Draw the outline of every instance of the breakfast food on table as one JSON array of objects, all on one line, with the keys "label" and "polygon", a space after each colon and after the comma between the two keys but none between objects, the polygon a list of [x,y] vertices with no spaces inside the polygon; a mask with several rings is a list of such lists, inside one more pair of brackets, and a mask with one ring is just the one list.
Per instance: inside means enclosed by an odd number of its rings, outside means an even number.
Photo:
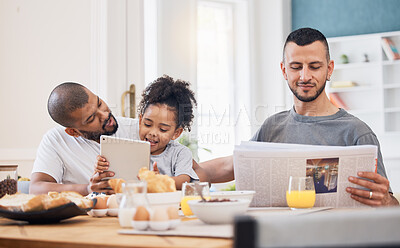
[{"label": "breakfast food on table", "polygon": [[147,193],[152,193],[175,192],[176,190],[175,182],[172,178],[167,175],[163,175],[157,174],[153,171],[148,170],[148,169],[144,167],[139,170],[139,179],[147,181]]},{"label": "breakfast food on table", "polygon": [[30,181],[30,179],[25,177],[21,177],[17,180],[20,181]]},{"label": "breakfast food on table", "polygon": [[119,208],[119,204],[118,204],[116,195],[114,194],[112,195],[110,195],[107,201],[107,208],[110,209],[117,209]]},{"label": "breakfast food on table", "polygon": [[168,216],[170,220],[179,219],[179,212],[178,208],[177,208],[173,206],[169,206],[167,209]]},{"label": "breakfast food on table", "polygon": [[150,214],[147,209],[143,206],[138,206],[138,208],[136,210],[135,214],[133,218],[134,221],[149,221],[150,219]]},{"label": "breakfast food on table", "polygon": [[13,195],[7,195],[0,199],[0,207],[12,211],[21,211],[28,212],[45,210],[53,208],[64,205],[68,203],[73,202],[80,208],[92,208],[93,204],[92,200],[86,198],[76,192],[70,191],[66,191],[61,193],[55,192],[49,192],[46,196],[46,194],[37,195],[29,194],[18,193]]},{"label": "breakfast food on table", "polygon": [[0,198],[7,194],[15,194],[17,191],[17,182],[16,180],[9,177],[1,181],[0,182]]},{"label": "breakfast food on table", "polygon": [[169,217],[166,208],[160,207],[158,207],[154,209],[153,213],[150,218],[151,221],[168,221],[169,219]]},{"label": "breakfast food on table", "polygon": [[22,211],[21,207],[23,206],[21,205],[32,199],[35,195],[24,194],[20,193],[15,193],[17,194],[9,195],[7,194],[1,198],[0,199],[0,208],[5,209],[12,211]]},{"label": "breakfast food on table", "polygon": [[[142,180],[147,181],[147,192],[150,193],[154,193],[175,192],[176,190],[175,181],[170,177],[167,175],[163,175],[157,174],[153,171],[148,170],[148,169],[144,167],[139,170],[139,171],[138,175],[141,181]],[[115,193],[122,193],[122,185],[125,181],[125,180],[118,178],[108,179],[109,186],[113,189]]]},{"label": "breakfast food on table", "polygon": [[110,186],[114,191],[116,193],[122,193],[122,183],[126,182],[125,181],[124,179],[116,178],[111,178],[113,179],[109,179],[108,182]]},{"label": "breakfast food on table", "polygon": [[101,196],[97,196],[94,198],[98,200],[97,201],[94,207],[94,209],[107,209],[107,206],[108,196],[102,195]]},{"label": "breakfast food on table", "polygon": [[211,199],[204,201],[207,202],[235,202],[238,200],[233,200],[225,198],[221,199],[215,198],[217,199]]}]

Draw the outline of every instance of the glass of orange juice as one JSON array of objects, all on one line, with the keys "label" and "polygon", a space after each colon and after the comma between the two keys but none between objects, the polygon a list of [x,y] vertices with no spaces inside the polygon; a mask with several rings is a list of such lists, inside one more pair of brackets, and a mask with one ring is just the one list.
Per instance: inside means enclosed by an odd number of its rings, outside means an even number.
[{"label": "glass of orange juice", "polygon": [[[201,198],[197,191],[195,187],[195,183],[189,183],[185,182],[187,183],[183,183],[182,188],[181,209],[184,215],[188,217],[192,217],[193,215],[189,205],[188,206],[188,201],[193,200],[200,200]],[[202,189],[202,193],[204,198],[206,199],[210,199],[209,186],[208,182],[198,182],[199,185]]]},{"label": "glass of orange juice", "polygon": [[288,189],[286,193],[286,198],[288,206],[292,209],[297,209],[312,208],[315,203],[316,195],[314,186],[314,182],[312,177],[298,177],[290,176]]}]

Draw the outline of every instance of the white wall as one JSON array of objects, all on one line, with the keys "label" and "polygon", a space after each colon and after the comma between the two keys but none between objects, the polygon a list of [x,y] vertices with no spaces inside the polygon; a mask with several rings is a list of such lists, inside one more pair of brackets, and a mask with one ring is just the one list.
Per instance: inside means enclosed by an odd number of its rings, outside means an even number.
[{"label": "white wall", "polygon": [[251,79],[252,85],[251,93],[252,97],[252,112],[254,118],[252,128],[252,133],[255,133],[258,128],[268,116],[284,109],[287,109],[285,96],[286,82],[285,82],[280,69],[280,63],[282,59],[282,51],[284,42],[291,29],[291,0],[285,0],[277,1],[253,0],[249,2],[251,3],[249,16],[252,17],[250,27],[251,33],[252,77]]},{"label": "white wall", "polygon": [[24,0],[0,0],[0,79],[1,89],[0,93],[1,121],[2,138],[0,140],[0,163],[4,164],[8,162],[20,163],[19,173],[28,177],[30,173],[30,166],[34,158],[36,149],[44,132],[54,125],[47,112],[46,106],[48,95],[56,84],[69,80],[87,83],[90,79],[90,73],[88,69],[90,64],[90,13],[90,1],[82,1],[78,0],[64,1],[40,0],[36,1]]},{"label": "white wall", "polygon": [[111,1],[101,0],[0,0],[0,81],[1,87],[0,96],[2,137],[0,141],[0,164],[19,164],[18,172],[22,176],[29,177],[37,148],[44,133],[56,125],[47,114],[47,100],[50,92],[58,84],[67,81],[75,81],[87,86],[106,100],[116,113],[120,113],[120,96],[132,81],[136,83],[139,93],[143,88],[143,84],[142,26],[142,8],[143,0],[115,0]]}]

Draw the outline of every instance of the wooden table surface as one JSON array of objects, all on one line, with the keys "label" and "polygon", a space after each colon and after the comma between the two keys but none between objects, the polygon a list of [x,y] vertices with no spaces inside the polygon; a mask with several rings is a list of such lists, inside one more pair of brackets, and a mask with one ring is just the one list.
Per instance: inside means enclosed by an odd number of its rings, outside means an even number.
[{"label": "wooden table surface", "polygon": [[25,222],[19,222],[0,217],[0,247],[58,247],[62,248],[73,247],[86,247],[90,248],[117,247],[211,247],[233,247],[233,239],[189,237],[166,236],[146,235],[123,235],[116,233],[120,228],[117,217],[111,217],[95,218],[85,215],[75,217],[56,224],[46,225],[30,225]]}]

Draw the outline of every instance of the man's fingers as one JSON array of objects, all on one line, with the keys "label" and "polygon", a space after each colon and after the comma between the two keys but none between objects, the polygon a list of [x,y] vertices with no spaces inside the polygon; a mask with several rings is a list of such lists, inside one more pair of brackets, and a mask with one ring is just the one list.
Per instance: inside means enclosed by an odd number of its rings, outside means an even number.
[{"label": "man's fingers", "polygon": [[385,184],[389,182],[388,181],[387,178],[384,177],[377,173],[373,172],[359,172],[356,174],[360,177],[372,180],[377,183],[381,184]]},{"label": "man's fingers", "polygon": [[[385,195],[381,192],[377,191],[371,191],[359,189],[354,188],[350,187],[349,187],[345,189],[347,192],[357,196],[360,197],[367,199],[380,200],[382,200],[383,199]],[[370,193],[371,192],[373,193]]]},{"label": "man's fingers", "polygon": [[358,196],[354,194],[350,194],[351,198],[361,203],[371,206],[380,206],[382,205],[382,201],[381,200],[367,199],[363,197]]},{"label": "man's fingers", "polygon": [[112,177],[116,174],[115,173],[111,171],[106,171],[108,172],[96,172],[92,177],[90,181],[93,183],[97,183],[101,181],[104,178],[108,177]]}]

